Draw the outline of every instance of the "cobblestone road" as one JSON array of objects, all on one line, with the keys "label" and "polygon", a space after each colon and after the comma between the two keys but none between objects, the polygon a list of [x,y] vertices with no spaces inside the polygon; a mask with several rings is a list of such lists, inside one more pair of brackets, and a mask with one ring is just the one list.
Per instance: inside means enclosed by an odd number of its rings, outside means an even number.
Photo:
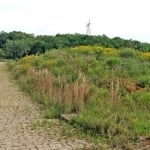
[{"label": "cobblestone road", "polygon": [[43,127],[32,128],[33,123],[41,117],[41,112],[39,108],[34,102],[30,100],[30,98],[21,91],[13,84],[10,82],[8,76],[7,71],[5,71],[5,63],[0,62],[0,150],[67,150],[86,149],[90,149],[91,145],[92,144],[90,144],[84,140],[63,138],[60,133],[60,129],[56,126],[52,126],[49,130],[49,131]]}]

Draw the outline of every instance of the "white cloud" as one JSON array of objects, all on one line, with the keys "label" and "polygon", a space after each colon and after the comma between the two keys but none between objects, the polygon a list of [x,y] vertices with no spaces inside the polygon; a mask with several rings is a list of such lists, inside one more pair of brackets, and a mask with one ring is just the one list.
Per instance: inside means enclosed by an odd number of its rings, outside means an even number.
[{"label": "white cloud", "polygon": [[149,16],[150,12],[149,5],[149,0],[0,0],[0,30],[9,31],[15,30],[19,30],[30,33],[41,34],[46,34],[69,33],[85,33],[85,26],[90,17],[92,24],[91,29],[93,34],[105,34],[112,37],[115,36],[119,36],[127,38],[138,39],[136,40],[146,41],[150,42],[150,30],[149,26],[150,26]]}]

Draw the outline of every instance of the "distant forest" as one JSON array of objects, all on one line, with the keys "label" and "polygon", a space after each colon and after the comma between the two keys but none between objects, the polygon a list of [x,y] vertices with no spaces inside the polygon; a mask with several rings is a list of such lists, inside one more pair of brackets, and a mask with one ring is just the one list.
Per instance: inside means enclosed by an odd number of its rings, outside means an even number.
[{"label": "distant forest", "polygon": [[148,43],[143,43],[139,41],[130,39],[130,40],[123,39],[119,37],[109,38],[108,36],[104,35],[91,36],[80,34],[58,34],[54,36],[48,35],[42,35],[36,36],[32,34],[28,34],[23,32],[17,31],[9,32],[9,33],[2,31],[0,33],[0,58],[13,59],[24,57],[24,56],[34,54],[39,54],[43,53],[47,50],[65,48],[73,47],[83,45],[92,45],[90,46],[96,45],[100,45],[106,47],[114,48],[119,49],[123,47],[126,47],[138,50],[144,52],[150,52],[150,44]]}]

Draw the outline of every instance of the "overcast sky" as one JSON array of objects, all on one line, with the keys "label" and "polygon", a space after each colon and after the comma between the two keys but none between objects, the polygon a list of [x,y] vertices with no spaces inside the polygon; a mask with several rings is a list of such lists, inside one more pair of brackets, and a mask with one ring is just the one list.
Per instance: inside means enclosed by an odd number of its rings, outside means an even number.
[{"label": "overcast sky", "polygon": [[54,35],[58,33],[77,33],[86,34],[86,25],[90,17],[91,23],[91,31],[92,35],[100,35],[105,34],[110,37],[119,36],[123,38],[130,39],[139,40],[143,42],[150,42],[150,0],[0,0],[0,31],[4,31],[8,32],[16,30],[17,31],[21,31],[37,35],[42,34]]}]

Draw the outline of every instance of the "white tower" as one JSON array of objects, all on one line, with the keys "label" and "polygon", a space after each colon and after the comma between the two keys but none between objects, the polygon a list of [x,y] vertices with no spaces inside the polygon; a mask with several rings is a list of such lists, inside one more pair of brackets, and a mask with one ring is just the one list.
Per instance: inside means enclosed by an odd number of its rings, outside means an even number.
[{"label": "white tower", "polygon": [[86,33],[87,35],[91,35],[91,23],[89,18],[89,21],[86,26]]}]

